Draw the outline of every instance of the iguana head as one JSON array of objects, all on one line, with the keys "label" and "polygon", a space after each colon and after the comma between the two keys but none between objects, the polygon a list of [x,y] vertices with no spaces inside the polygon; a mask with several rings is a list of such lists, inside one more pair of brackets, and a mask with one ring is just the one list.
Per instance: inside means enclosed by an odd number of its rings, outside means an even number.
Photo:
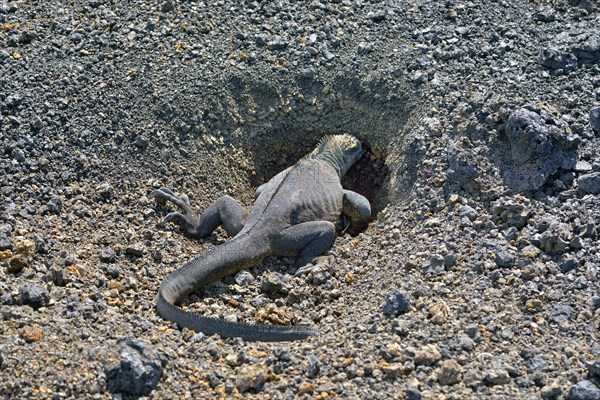
[{"label": "iguana head", "polygon": [[346,172],[363,154],[363,150],[360,141],[352,135],[346,134],[339,134],[337,135],[328,135],[323,137],[317,146],[308,156],[310,158],[321,158],[330,161],[338,170],[340,176],[343,176]]}]

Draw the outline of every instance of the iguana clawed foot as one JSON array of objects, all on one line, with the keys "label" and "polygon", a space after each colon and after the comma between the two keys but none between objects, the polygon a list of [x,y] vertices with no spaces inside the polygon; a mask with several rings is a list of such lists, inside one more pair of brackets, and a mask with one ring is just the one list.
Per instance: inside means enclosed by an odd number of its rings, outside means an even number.
[{"label": "iguana clawed foot", "polygon": [[148,197],[155,198],[157,202],[162,203],[169,201],[178,206],[183,212],[183,213],[177,211],[167,214],[161,224],[165,224],[170,221],[175,220],[179,222],[186,233],[191,236],[195,236],[196,235],[199,218],[197,213],[193,209],[189,201],[188,196],[184,194],[180,196],[175,195],[170,189],[164,188],[160,188],[152,191]]},{"label": "iguana clawed foot", "polygon": [[316,272],[328,267],[331,263],[331,257],[328,255],[324,255],[322,256],[318,256],[314,258],[308,262],[300,260],[296,262],[296,265],[301,265],[294,274],[295,278],[300,276],[305,275]]}]

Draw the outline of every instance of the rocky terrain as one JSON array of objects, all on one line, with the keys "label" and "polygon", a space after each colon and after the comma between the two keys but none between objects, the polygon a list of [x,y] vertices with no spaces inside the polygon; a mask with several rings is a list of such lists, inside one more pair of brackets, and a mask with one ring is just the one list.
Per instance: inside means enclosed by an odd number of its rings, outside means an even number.
[{"label": "rocky terrain", "polygon": [[[600,244],[600,9],[594,0],[516,1],[343,0],[281,1],[88,0],[0,1],[0,394],[5,399],[38,398],[224,398],[587,399],[600,399]],[[325,133],[347,132],[360,138],[368,150],[343,183],[371,199],[376,216],[366,231],[357,237],[338,236],[326,266],[305,276],[294,277],[293,259],[274,258],[197,292],[185,301],[184,307],[227,320],[318,326],[320,334],[302,342],[260,343],[203,336],[159,318],[155,310],[157,288],[164,277],[188,259],[228,239],[221,231],[204,241],[188,240],[175,224],[159,224],[170,208],[149,200],[149,191],[163,186],[188,195],[201,210],[225,193],[251,207],[255,188],[308,152]]]}]

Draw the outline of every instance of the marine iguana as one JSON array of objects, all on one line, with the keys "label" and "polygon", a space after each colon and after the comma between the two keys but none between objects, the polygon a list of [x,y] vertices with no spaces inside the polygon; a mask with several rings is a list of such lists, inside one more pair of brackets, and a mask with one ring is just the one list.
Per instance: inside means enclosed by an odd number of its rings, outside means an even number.
[{"label": "marine iguana", "polygon": [[342,188],[340,179],[363,154],[361,142],[349,134],[324,136],[313,151],[292,166],[279,173],[257,189],[255,203],[249,214],[233,197],[224,196],[215,201],[199,217],[193,210],[186,195],[178,197],[170,190],[163,188],[152,191],[149,196],[161,201],[171,201],[184,212],[170,212],[163,222],[174,220],[179,222],[187,235],[197,238],[204,238],[221,226],[234,238],[201,254],[167,276],[159,288],[157,308],[159,315],[182,326],[207,334],[218,334],[224,337],[240,337],[248,341],[277,341],[298,340],[317,334],[317,330],[307,326],[260,325],[230,322],[185,311],[175,305],[188,294],[212,282],[258,264],[267,256],[296,256],[296,265],[304,266],[327,250],[333,242],[336,234],[335,223],[343,213],[350,218],[348,233],[356,234],[366,228],[371,212],[369,201],[360,194]]}]

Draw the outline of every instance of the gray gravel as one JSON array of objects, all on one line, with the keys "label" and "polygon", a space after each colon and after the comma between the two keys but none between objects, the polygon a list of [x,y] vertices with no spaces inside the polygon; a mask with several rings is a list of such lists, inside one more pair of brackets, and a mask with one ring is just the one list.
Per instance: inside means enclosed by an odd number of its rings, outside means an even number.
[{"label": "gray gravel", "polygon": [[[265,398],[548,399],[597,399],[599,395],[600,263],[600,10],[595,1],[507,2],[325,0],[306,2],[221,2],[92,0],[64,2],[0,0],[0,393],[3,398]],[[367,231],[356,237],[339,236],[322,268],[296,278],[292,259],[269,258],[261,265],[200,290],[184,301],[184,307],[230,321],[318,325],[320,336],[301,342],[268,344],[206,336],[178,327],[156,316],[156,291],[162,279],[187,259],[228,239],[221,230],[204,241],[187,240],[176,226],[158,224],[169,209],[148,200],[149,191],[163,186],[188,196],[201,210],[226,193],[250,207],[256,187],[309,151],[324,133],[347,132],[360,137],[369,151],[344,180],[344,185],[369,197],[377,214]]]}]

